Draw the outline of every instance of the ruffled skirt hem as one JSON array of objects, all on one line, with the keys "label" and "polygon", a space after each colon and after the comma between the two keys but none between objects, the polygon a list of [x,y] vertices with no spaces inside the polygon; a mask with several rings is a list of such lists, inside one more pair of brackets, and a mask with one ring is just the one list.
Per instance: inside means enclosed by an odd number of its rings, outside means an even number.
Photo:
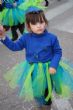
[{"label": "ruffled skirt hem", "polygon": [[9,82],[9,86],[14,89],[15,88],[18,86],[19,86],[19,90],[18,92],[19,96],[25,98],[23,99],[30,100],[35,98],[33,97],[39,97],[44,96],[45,89],[48,88],[48,94],[46,98],[45,99],[47,102],[49,98],[52,97],[52,88],[56,93],[56,94],[62,97],[63,97],[67,98],[72,97],[73,93],[73,70],[71,66],[66,63],[62,61],[60,63],[58,67],[57,72],[53,75],[50,74],[48,70],[49,68],[50,62],[44,63],[32,63],[30,64],[26,61],[24,61],[19,64],[15,65],[11,70],[7,72],[8,73],[4,75],[4,78]]}]

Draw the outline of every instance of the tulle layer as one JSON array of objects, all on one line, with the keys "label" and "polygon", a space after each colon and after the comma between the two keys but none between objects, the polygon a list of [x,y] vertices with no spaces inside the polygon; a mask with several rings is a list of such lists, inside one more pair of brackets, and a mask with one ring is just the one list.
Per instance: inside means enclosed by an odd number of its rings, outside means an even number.
[{"label": "tulle layer", "polygon": [[40,98],[38,97],[44,96],[45,89],[48,88],[48,94],[45,100],[48,101],[49,98],[52,97],[52,89],[59,95],[63,97],[68,98],[71,96],[72,96],[73,92],[73,70],[71,66],[70,66],[66,63],[62,61],[61,61],[56,73],[57,74],[51,75],[50,75],[48,71],[50,63],[49,62],[45,63],[36,63],[30,64],[26,61],[25,61],[18,64],[14,67],[6,74],[4,75],[5,79],[9,82],[9,86],[14,89],[15,88],[18,86],[19,86],[19,89],[18,93],[20,97],[22,97],[27,100],[31,100],[35,97]]},{"label": "tulle layer", "polygon": [[2,22],[2,13],[0,11],[0,25]]},{"label": "tulle layer", "polygon": [[24,2],[19,5],[15,8],[10,9],[12,8],[8,9],[10,8],[6,8],[1,12],[0,21],[1,22],[3,22],[1,24],[8,26],[18,25],[19,22],[21,24],[25,22],[25,14],[28,8],[32,6],[35,6],[40,8],[41,9],[42,8],[43,9],[45,8],[38,3],[40,3],[44,0],[25,0]]},{"label": "tulle layer", "polygon": [[13,9],[4,9],[2,13],[2,24],[8,26],[18,25],[19,22],[21,24],[24,23],[25,18],[24,15],[24,11],[19,9],[20,8],[15,8]]}]

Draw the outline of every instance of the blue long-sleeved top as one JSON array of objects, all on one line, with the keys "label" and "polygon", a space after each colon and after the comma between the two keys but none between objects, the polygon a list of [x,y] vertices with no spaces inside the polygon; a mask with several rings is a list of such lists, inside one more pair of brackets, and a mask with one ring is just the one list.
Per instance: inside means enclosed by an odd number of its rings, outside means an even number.
[{"label": "blue long-sleeved top", "polygon": [[59,42],[56,36],[50,33],[49,34],[46,30],[42,33],[44,34],[40,34],[38,35],[34,33],[27,33],[23,35],[20,39],[15,42],[11,41],[7,36],[6,38],[3,42],[3,40],[0,41],[5,45],[9,48],[9,49],[13,51],[17,51],[21,50],[25,48],[26,52],[26,58],[28,62],[32,63],[41,62],[45,62],[50,61],[51,63],[50,62],[50,67],[52,67],[56,69],[58,65],[62,55],[62,50],[59,44]]}]

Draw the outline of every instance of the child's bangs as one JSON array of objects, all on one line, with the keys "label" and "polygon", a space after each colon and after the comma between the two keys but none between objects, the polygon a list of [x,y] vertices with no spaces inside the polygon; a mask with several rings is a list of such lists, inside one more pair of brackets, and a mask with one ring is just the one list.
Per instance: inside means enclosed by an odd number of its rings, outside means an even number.
[{"label": "child's bangs", "polygon": [[33,23],[34,25],[39,22],[40,23],[44,22],[45,21],[42,15],[38,13],[39,14],[33,14],[30,21],[32,25]]},{"label": "child's bangs", "polygon": [[44,13],[42,12],[44,11],[39,10],[41,11],[35,12],[31,12],[26,15],[26,22],[29,26],[30,23],[34,25],[39,22],[40,23],[46,22],[44,23],[48,24],[47,18],[46,20]]}]

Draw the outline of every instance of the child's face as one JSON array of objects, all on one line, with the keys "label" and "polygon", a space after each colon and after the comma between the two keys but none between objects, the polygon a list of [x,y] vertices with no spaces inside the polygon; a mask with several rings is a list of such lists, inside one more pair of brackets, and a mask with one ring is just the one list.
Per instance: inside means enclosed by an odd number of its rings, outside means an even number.
[{"label": "child's face", "polygon": [[30,30],[34,33],[38,34],[42,34],[44,31],[46,27],[46,23],[44,22],[40,23],[40,22],[35,23],[37,24],[31,24],[30,22]]}]

